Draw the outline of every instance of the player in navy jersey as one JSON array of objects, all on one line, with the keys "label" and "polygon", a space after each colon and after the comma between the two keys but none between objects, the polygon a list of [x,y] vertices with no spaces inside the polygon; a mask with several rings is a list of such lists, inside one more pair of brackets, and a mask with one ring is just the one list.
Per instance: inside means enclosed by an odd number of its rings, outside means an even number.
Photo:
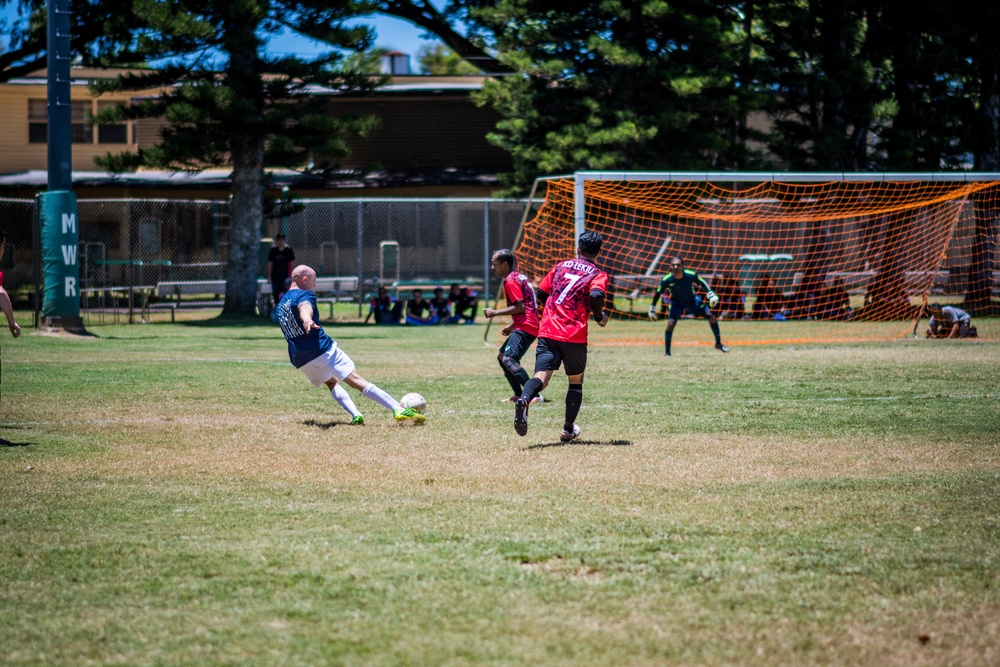
[{"label": "player in navy jersey", "polygon": [[[707,318],[715,338],[715,348],[723,352],[728,352],[729,348],[723,344],[717,318],[711,309],[719,304],[719,298],[712,290],[706,281],[693,270],[685,269],[683,261],[680,257],[674,257],[670,263],[671,272],[664,276],[660,284],[655,290],[649,312],[650,320],[658,320],[657,307],[661,297],[665,293],[669,294],[670,301],[667,326],[664,335],[665,355],[670,357],[672,334],[677,322],[686,311],[694,315],[701,315]],[[705,290],[707,304],[698,297],[696,289],[699,285]]]},{"label": "player in navy jersey", "polygon": [[[503,286],[507,307],[500,309],[485,308],[484,317],[511,316],[512,322],[501,330],[501,335],[509,336],[499,350],[498,360],[514,395],[509,399],[513,403],[520,397],[525,383],[529,381],[528,373],[520,364],[521,358],[537,338],[539,327],[539,319],[535,293],[527,277],[514,269],[515,259],[512,251],[508,249],[495,250],[492,256],[491,265],[495,275],[503,279]],[[535,398],[540,401],[544,400],[540,395]]]},{"label": "player in navy jersey", "polygon": [[341,386],[341,382],[361,391],[362,395],[392,411],[396,422],[425,422],[425,416],[411,409],[405,409],[391,396],[372,383],[367,381],[356,372],[354,363],[312,318],[318,312],[315,292],[316,272],[306,265],[299,265],[292,273],[291,287],[276,307],[276,318],[287,341],[290,361],[296,368],[300,368],[315,386],[326,385],[334,398],[352,417],[352,425],[364,424],[364,418],[345,389]]},{"label": "player in navy jersey", "polygon": [[557,263],[539,284],[537,292],[538,302],[543,308],[536,353],[535,374],[524,386],[520,397],[515,404],[514,428],[518,435],[526,436],[528,407],[535,396],[546,387],[554,371],[563,366],[568,378],[569,386],[567,393],[564,426],[559,438],[563,442],[569,442],[580,435],[580,427],[574,423],[582,404],[584,375],[587,359],[588,319],[592,315],[599,326],[605,327],[609,319],[603,308],[608,282],[608,275],[594,263],[601,250],[603,239],[599,233],[591,231],[580,235],[577,246],[578,258]]}]

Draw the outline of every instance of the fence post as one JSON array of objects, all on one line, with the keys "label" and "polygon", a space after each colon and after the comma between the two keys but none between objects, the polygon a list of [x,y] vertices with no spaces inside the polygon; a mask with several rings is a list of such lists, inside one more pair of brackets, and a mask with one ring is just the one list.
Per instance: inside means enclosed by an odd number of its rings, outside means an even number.
[{"label": "fence post", "polygon": [[483,247],[484,253],[484,291],[483,298],[487,299],[490,293],[489,284],[489,278],[491,271],[491,262],[489,236],[489,199],[484,202],[484,243]]},{"label": "fence post", "polygon": [[358,315],[359,319],[362,315],[363,277],[363,251],[362,247],[363,235],[362,231],[363,223],[363,200],[359,198],[357,210],[357,273],[358,277],[357,286]]}]

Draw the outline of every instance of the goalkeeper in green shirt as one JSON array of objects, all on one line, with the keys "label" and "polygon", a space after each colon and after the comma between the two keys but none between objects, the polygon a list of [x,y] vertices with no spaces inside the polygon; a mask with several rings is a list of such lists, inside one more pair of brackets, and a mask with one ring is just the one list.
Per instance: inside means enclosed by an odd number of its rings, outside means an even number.
[{"label": "goalkeeper in green shirt", "polygon": [[[706,282],[693,270],[685,269],[683,261],[679,256],[670,260],[670,273],[666,274],[654,292],[649,314],[651,320],[656,321],[658,317],[657,307],[663,294],[668,294],[670,300],[667,325],[664,336],[665,344],[665,355],[670,356],[672,334],[677,322],[686,311],[693,315],[707,317],[715,339],[715,348],[723,352],[728,352],[729,348],[721,342],[721,336],[717,318],[711,309],[719,304],[719,298]],[[696,288],[699,284],[704,289],[707,304],[697,296]]]}]

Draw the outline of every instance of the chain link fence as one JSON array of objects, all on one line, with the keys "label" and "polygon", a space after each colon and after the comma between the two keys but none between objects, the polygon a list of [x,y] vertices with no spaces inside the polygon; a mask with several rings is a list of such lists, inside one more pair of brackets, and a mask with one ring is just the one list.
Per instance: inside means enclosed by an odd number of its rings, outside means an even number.
[{"label": "chain link fence", "polygon": [[[490,268],[491,250],[514,246],[527,200],[461,199],[297,199],[292,213],[262,220],[259,275],[263,281],[272,238],[282,232],[295,253],[295,263],[312,265],[320,276],[349,278],[353,289],[340,299],[356,303],[359,318],[366,314],[366,302],[381,284],[406,298],[413,287],[448,286],[456,282],[492,296],[500,285]],[[189,309],[189,317],[214,317],[221,309],[229,246],[229,201],[184,200],[78,200],[78,216],[81,313],[85,324],[170,321],[179,309]],[[33,200],[0,200],[0,214],[8,226],[8,249],[1,265],[6,289],[33,305],[40,268],[36,263],[38,239],[33,237],[35,209]],[[183,296],[178,285],[192,288],[192,297]],[[269,304],[262,298],[262,311]]]}]

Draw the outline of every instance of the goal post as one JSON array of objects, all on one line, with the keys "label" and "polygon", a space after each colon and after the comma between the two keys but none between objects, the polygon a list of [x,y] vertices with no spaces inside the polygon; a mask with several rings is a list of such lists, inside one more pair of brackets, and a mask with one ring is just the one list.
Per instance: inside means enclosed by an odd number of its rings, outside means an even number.
[{"label": "goal post", "polygon": [[[617,327],[607,335],[616,341],[658,342],[662,325],[643,327],[652,294],[668,257],[678,256],[707,280],[723,299],[716,313],[723,321],[723,338],[734,343],[818,342],[891,339],[924,335],[919,323],[928,302],[956,305],[971,314],[981,338],[1000,339],[1000,260],[997,235],[1000,222],[1000,173],[957,172],[943,173],[626,172],[586,171],[537,179],[535,188],[545,191],[544,203],[533,218],[525,220],[516,251],[519,266],[532,280],[539,281],[556,261],[574,255],[577,237],[585,230],[599,231],[606,240],[599,263],[611,276],[610,301],[617,317],[635,322]],[[698,344],[712,341],[707,325],[678,326],[673,340]]]}]

